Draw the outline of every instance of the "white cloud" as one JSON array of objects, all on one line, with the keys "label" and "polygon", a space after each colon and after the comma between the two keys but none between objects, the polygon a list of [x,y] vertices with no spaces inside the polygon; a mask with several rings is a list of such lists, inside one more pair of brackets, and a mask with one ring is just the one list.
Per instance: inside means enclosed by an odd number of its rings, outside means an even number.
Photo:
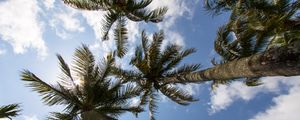
[{"label": "white cloud", "polygon": [[291,88],[291,89],[295,86],[300,85],[300,82],[294,82],[298,80],[295,80],[300,78],[300,77],[267,77],[265,78],[261,78],[264,83],[263,85],[255,87],[248,87],[246,86],[241,82],[236,81],[228,85],[221,85],[217,88],[215,92],[212,92],[211,97],[211,101],[210,105],[211,105],[210,113],[214,113],[225,109],[230,106],[233,102],[237,100],[241,100],[248,101],[254,98],[257,94],[262,93],[266,93],[270,92],[277,93],[279,94],[282,89],[281,89],[280,85],[285,85]]},{"label": "white cloud", "polygon": [[37,116],[33,115],[35,116],[23,116],[24,120],[38,120]]},{"label": "white cloud", "polygon": [[81,13],[82,15],[86,20],[89,26],[91,26],[94,31],[95,37],[99,40],[101,40],[102,34],[102,30],[101,28],[102,24],[101,20],[103,19],[105,12],[101,11],[82,11]]},{"label": "white cloud", "polygon": [[297,120],[299,119],[300,107],[299,98],[300,100],[300,84],[299,79],[300,77],[295,77],[288,80],[288,84],[291,87],[288,94],[284,95],[281,95],[277,97],[273,98],[273,103],[274,101],[275,105],[268,108],[265,112],[259,113],[252,118],[251,120]]},{"label": "white cloud", "polygon": [[77,32],[75,31],[82,32],[84,31],[84,27],[81,26],[80,19],[79,21],[76,17],[76,12],[73,10],[69,10],[63,13],[60,13],[55,15],[56,19],[57,19],[61,22],[63,23],[63,27],[67,30],[73,32]]},{"label": "white cloud", "polygon": [[55,0],[43,0],[43,3],[47,9],[50,9],[54,7]]},{"label": "white cloud", "polygon": [[45,45],[44,41],[42,37],[43,31],[42,27],[42,23],[38,20],[38,14],[40,10],[37,0],[7,0],[9,1],[0,2],[0,35],[1,39],[13,46],[13,49],[15,53],[20,54],[24,53],[29,48],[33,48],[37,50],[38,54],[38,55],[43,57],[47,55],[47,49]]},{"label": "white cloud", "polygon": [[78,17],[79,13],[78,10],[76,10],[72,8],[65,7],[64,9],[61,9],[61,12],[55,13],[53,16],[53,20],[52,18],[49,22],[50,27],[52,27],[55,31],[57,36],[58,36],[63,39],[66,39],[70,37],[71,36],[70,32],[84,32],[85,28],[82,26],[81,22]]},{"label": "white cloud", "polygon": [[2,55],[6,53],[6,50],[2,49],[0,49],[0,55]]},{"label": "white cloud", "polygon": [[183,16],[186,12],[188,14],[186,15],[191,15],[192,11],[191,10],[186,4],[187,1],[177,0],[153,0],[153,2],[149,5],[149,9],[153,10],[154,9],[165,6],[169,9],[164,17],[164,21],[158,24],[159,29],[168,29],[172,26],[173,26],[175,22],[178,18]]},{"label": "white cloud", "polygon": [[185,46],[184,41],[184,37],[175,30],[177,29],[171,28],[176,25],[176,21],[180,18],[184,18],[182,17],[188,18],[192,18],[193,16],[193,10],[194,12],[192,5],[189,5],[189,8],[188,5],[189,4],[196,4],[192,1],[184,0],[162,0],[164,1],[159,0],[155,0],[147,7],[152,10],[157,8],[160,7],[166,6],[168,9],[163,21],[155,25],[159,28],[158,29],[165,30],[166,40],[167,41],[164,45],[169,42],[172,43],[179,44],[177,45]]}]

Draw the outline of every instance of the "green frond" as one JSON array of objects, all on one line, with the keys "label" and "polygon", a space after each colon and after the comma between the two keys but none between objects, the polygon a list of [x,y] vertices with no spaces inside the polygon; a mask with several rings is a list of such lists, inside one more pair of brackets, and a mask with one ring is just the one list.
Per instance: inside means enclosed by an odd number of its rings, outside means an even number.
[{"label": "green frond", "polygon": [[160,7],[162,8],[158,8],[156,9],[151,11],[147,16],[146,22],[149,21],[154,22],[152,23],[157,23],[162,21],[163,20],[163,16],[165,15],[168,10],[168,8],[166,7]]},{"label": "green frond", "polygon": [[125,70],[117,67],[113,67],[112,74],[117,77],[123,82],[121,83],[134,82],[135,82],[141,78],[142,78],[142,74],[140,74],[140,73],[133,70]]},{"label": "green frond", "polygon": [[169,44],[171,45],[167,45],[165,49],[161,54],[161,58],[159,64],[165,65],[173,59],[177,58],[175,57],[178,56],[180,51],[182,47],[179,46],[175,44]]},{"label": "green frond", "polygon": [[82,78],[79,78],[85,83],[90,83],[88,82],[94,79],[90,79],[91,75],[90,75],[94,70],[95,63],[95,59],[93,55],[89,49],[86,45],[82,44],[83,45],[79,48],[78,48],[75,50],[73,59],[74,69],[75,74],[79,76],[82,76]]},{"label": "green frond", "polygon": [[58,57],[60,67],[62,72],[67,76],[71,78],[72,78],[71,73],[71,71],[69,67],[61,56],[62,55],[57,54],[57,59]]},{"label": "green frond", "polygon": [[258,86],[264,84],[258,79],[260,78],[247,78],[245,81],[245,85],[252,87],[254,86]]},{"label": "green frond", "polygon": [[105,10],[109,9],[109,7],[106,3],[108,2],[104,2],[107,0],[63,0],[64,3],[74,8],[86,10]]},{"label": "green frond", "polygon": [[178,68],[177,68],[174,70],[167,72],[166,73],[166,77],[172,77],[179,76],[183,76],[187,75],[196,71],[200,68],[200,64],[184,64],[184,65]]},{"label": "green frond", "polygon": [[196,52],[196,49],[192,48],[191,48],[184,50],[179,53],[176,57],[169,62],[169,65],[168,63],[164,69],[164,71],[168,71],[176,67],[183,59],[184,58],[191,54]]},{"label": "green frond", "polygon": [[145,30],[143,30],[141,34],[142,44],[143,51],[145,55],[146,57],[147,55],[147,54],[149,47],[149,40],[146,34]]},{"label": "green frond", "polygon": [[120,88],[118,89],[116,97],[118,97],[115,99],[118,99],[123,100],[121,99],[127,100],[134,97],[138,96],[141,92],[142,89],[139,87],[135,85],[131,84],[128,84],[124,85]]},{"label": "green frond", "polygon": [[[67,105],[70,104],[81,105],[78,99],[73,95],[65,89],[61,89],[64,87],[60,86],[60,88],[56,87],[53,86],[46,83],[40,79],[35,75],[29,71],[28,70],[24,70],[21,74],[21,79],[24,81],[29,82],[27,85],[33,89],[33,91],[35,91],[39,93],[43,97],[42,99],[46,104],[51,105],[59,105],[63,104]],[[65,91],[60,91],[63,90]]]},{"label": "green frond", "polygon": [[157,33],[154,33],[153,37],[153,41],[150,46],[148,56],[147,56],[149,60],[148,63],[149,67],[151,65],[154,65],[158,63],[158,60],[160,56],[159,56],[161,48],[162,43],[164,39],[164,35],[163,31],[161,31]]},{"label": "green frond", "polygon": [[[106,81],[106,78],[110,76],[112,71],[113,71],[113,66],[115,62],[115,59],[112,54],[113,53],[109,54],[108,54],[105,59],[104,57],[101,61],[100,64],[95,67],[94,72],[93,72],[95,77],[91,77],[96,81],[94,85],[95,89],[98,87],[103,87],[108,86],[105,84],[108,84],[108,81]],[[99,85],[99,83],[104,83],[105,85],[103,86]]]},{"label": "green frond", "polygon": [[75,114],[75,116],[70,114],[64,113],[55,112],[51,112],[50,114],[51,115],[46,118],[48,120],[80,120]]},{"label": "green frond", "polygon": [[140,101],[139,106],[143,106],[147,104],[149,101],[149,97],[151,92],[149,91],[151,90],[145,89],[143,93],[140,97]]},{"label": "green frond", "polygon": [[16,116],[20,114],[18,113],[22,110],[20,110],[20,106],[17,104],[9,104],[11,105],[0,106],[0,118],[7,118],[11,119],[11,117],[15,117]]},{"label": "green frond", "polygon": [[130,64],[135,66],[138,70],[144,74],[145,73],[150,70],[150,62],[149,60],[148,62],[149,54],[148,55],[147,53],[148,57],[144,54],[146,53],[143,53],[142,47],[140,46],[136,48],[135,52],[135,56],[133,56],[130,62]]},{"label": "green frond", "polygon": [[134,0],[130,0],[128,1],[132,1],[132,5],[129,5],[132,7],[130,8],[134,10],[138,9],[142,9],[146,7],[151,3],[152,3],[153,0],[142,0],[139,2],[135,2]]},{"label": "green frond", "polygon": [[109,10],[105,15],[103,21],[102,29],[103,33],[103,35],[102,39],[104,40],[108,40],[109,38],[108,39],[109,32],[113,25],[120,17],[119,13],[115,12],[117,11]]},{"label": "green frond", "polygon": [[189,105],[191,101],[192,102],[196,101],[198,100],[194,99],[192,95],[191,95],[187,92],[182,89],[179,88],[171,85],[167,85],[163,87],[160,90],[162,93],[173,101],[181,105]]},{"label": "green frond", "polygon": [[149,98],[149,110],[150,120],[155,120],[155,117],[154,117],[156,113],[158,106],[157,107],[158,101],[159,94],[158,96],[158,94],[153,91],[155,90],[152,90]]},{"label": "green frond", "polygon": [[125,27],[126,21],[125,19],[120,18],[119,20],[118,18],[118,23],[116,29],[114,31],[114,35],[116,43],[117,49],[117,55],[118,57],[122,57],[126,54],[128,50],[126,46],[127,44],[127,38],[128,40],[127,33],[127,28]]}]

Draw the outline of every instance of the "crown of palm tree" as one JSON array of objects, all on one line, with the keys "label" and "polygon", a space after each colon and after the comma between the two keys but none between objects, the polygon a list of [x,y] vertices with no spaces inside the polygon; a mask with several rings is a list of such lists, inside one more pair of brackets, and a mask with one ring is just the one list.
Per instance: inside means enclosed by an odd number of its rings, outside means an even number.
[{"label": "crown of palm tree", "polygon": [[145,9],[152,1],[153,0],[63,0],[65,4],[67,4],[73,7],[78,9],[91,10],[99,10],[108,12],[105,15],[104,20],[104,24],[102,28],[104,32],[103,33],[103,40],[107,40],[109,31],[113,25],[116,21],[127,20],[124,18],[126,18],[132,21],[143,21],[148,22],[148,21],[156,23],[162,21],[164,15],[167,11],[167,7],[158,8],[150,11]]},{"label": "crown of palm tree", "polygon": [[14,117],[16,116],[20,114],[18,113],[22,110],[20,110],[20,106],[17,104],[9,104],[11,105],[1,106],[0,107],[0,118],[6,118],[13,119],[10,117]]},{"label": "crown of palm tree", "polygon": [[[52,113],[52,115],[49,119],[65,119],[69,120],[81,118],[78,116],[81,115],[82,119],[86,119],[83,117],[87,114],[98,114],[104,117],[111,118],[111,119],[117,117],[118,115],[127,111],[135,113],[143,111],[140,107],[132,106],[129,103],[130,98],[134,97],[138,95],[141,89],[130,84],[124,85],[117,81],[113,82],[111,77],[110,77],[112,65],[114,64],[114,59],[111,54],[105,58],[98,64],[96,63],[93,55],[90,51],[87,46],[83,45],[74,52],[73,70],[69,67],[60,55],[57,55],[62,73],[60,76],[60,81],[56,85],[52,85],[45,82],[29,71],[28,70],[24,70],[21,75],[21,80],[28,82],[27,85],[37,92],[40,93],[45,104],[52,106],[53,105],[64,105],[65,107],[63,113]],[[99,119],[93,118],[97,120]]]},{"label": "crown of palm tree", "polygon": [[[300,36],[300,17],[297,11],[299,10],[300,2],[298,1],[291,2],[290,0],[278,0],[274,1],[260,0],[247,1],[235,0],[230,1],[212,0],[206,0],[208,10],[218,13],[228,10],[232,12],[230,17],[230,21],[224,26],[220,27],[217,38],[215,41],[215,50],[221,57],[221,62],[216,62],[213,58],[212,62],[214,65],[226,63],[235,60],[246,57],[271,49],[275,47],[286,45],[296,40],[300,39],[299,34]],[[258,78],[247,78],[245,82],[247,86],[255,86],[261,84],[258,80]],[[225,84],[231,81],[229,80],[215,80],[214,83],[219,84]]]},{"label": "crown of palm tree", "polygon": [[[151,44],[148,38],[144,31],[143,31],[141,36],[142,40],[142,44],[136,48],[135,54],[132,59],[131,63],[137,70],[124,70],[120,68],[114,68],[114,74],[123,80],[124,83],[131,82],[136,83],[136,85],[141,87],[143,91],[142,91],[141,95],[140,106],[145,105],[149,102],[150,118],[152,120],[154,120],[154,113],[156,112],[159,95],[159,91],[173,101],[179,104],[183,105],[187,105],[191,102],[196,101],[188,92],[182,89],[174,84],[165,84],[164,81],[170,77],[175,78],[182,75],[187,75],[199,69],[200,65],[196,64],[188,65],[186,64],[180,67],[177,67],[182,60],[187,56],[195,52],[195,49],[191,49],[183,50],[179,45],[171,44],[167,45],[163,51],[162,48],[162,43],[164,39],[164,36],[162,31],[153,35],[153,40]],[[180,79],[178,83],[183,83],[184,85],[185,81]]]}]

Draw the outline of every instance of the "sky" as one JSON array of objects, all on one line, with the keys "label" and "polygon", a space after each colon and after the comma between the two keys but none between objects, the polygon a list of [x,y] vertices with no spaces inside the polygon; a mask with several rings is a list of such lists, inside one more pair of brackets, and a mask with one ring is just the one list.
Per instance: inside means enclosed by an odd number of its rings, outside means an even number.
[{"label": "sky", "polygon": [[[89,46],[96,57],[100,59],[110,51],[116,49],[113,40],[102,41],[101,22],[104,12],[98,11],[84,11],[71,8],[65,5],[59,0],[0,0],[0,82],[0,105],[16,103],[20,103],[22,108],[21,115],[13,119],[16,120],[42,120],[47,116],[49,112],[60,111],[64,108],[60,106],[46,106],[41,101],[41,97],[36,93],[31,91],[20,78],[20,71],[27,69],[31,71],[48,83],[55,83],[59,74],[58,60],[56,58],[57,53],[61,54],[69,64],[72,60],[73,51],[83,43]],[[268,77],[262,78],[263,85],[255,87],[248,87],[238,80],[228,85],[221,85],[214,92],[210,88],[210,83],[200,84],[193,84],[181,86],[200,100],[187,106],[181,106],[162,96],[161,95],[158,112],[155,117],[159,120],[225,120],[298,120],[300,111],[300,85],[299,76],[294,77]],[[134,46],[140,43],[139,38],[141,31],[145,29],[148,35],[150,35],[159,30],[164,30],[166,37],[166,42],[163,44],[173,43],[181,45],[185,48],[196,48],[197,52],[186,58],[182,63],[200,63],[204,69],[212,66],[210,60],[217,56],[213,49],[213,44],[218,28],[224,24],[228,19],[229,13],[225,13],[214,17],[203,9],[203,0],[154,0],[147,8],[152,9],[162,6],[167,6],[169,9],[163,22],[156,24],[140,22],[136,23],[128,21],[127,26],[129,33],[130,46]],[[132,113],[125,113],[118,118],[121,120],[149,120],[148,111],[139,114],[137,119]],[[133,49],[129,49],[129,55],[118,62],[122,63],[126,63],[133,54]],[[123,67],[129,67],[125,64],[119,64]]]}]

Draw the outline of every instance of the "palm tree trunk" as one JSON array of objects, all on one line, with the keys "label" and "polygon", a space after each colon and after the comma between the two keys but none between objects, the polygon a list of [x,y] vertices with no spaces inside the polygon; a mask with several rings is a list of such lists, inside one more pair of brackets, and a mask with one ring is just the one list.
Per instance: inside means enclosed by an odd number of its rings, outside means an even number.
[{"label": "palm tree trunk", "polygon": [[286,46],[271,49],[259,54],[252,55],[252,56],[233,61],[210,68],[196,72],[189,75],[176,77],[176,79],[171,78],[163,82],[163,84],[174,83],[193,82],[198,83],[196,82],[201,82],[213,80],[227,80],[239,78],[245,78],[273,76],[295,76],[300,75],[300,40],[298,40]]},{"label": "palm tree trunk", "polygon": [[113,118],[112,118],[108,116],[101,114],[93,110],[89,111],[88,111],[81,114],[81,116],[82,120],[118,120]]}]

